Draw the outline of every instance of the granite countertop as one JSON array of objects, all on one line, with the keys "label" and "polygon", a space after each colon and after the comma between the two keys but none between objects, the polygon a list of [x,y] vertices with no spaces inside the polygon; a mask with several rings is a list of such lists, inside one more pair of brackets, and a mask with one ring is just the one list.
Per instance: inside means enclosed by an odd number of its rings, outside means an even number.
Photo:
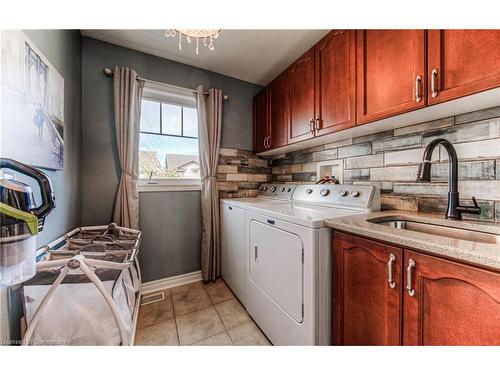
[{"label": "granite countertop", "polygon": [[444,219],[443,215],[418,213],[405,211],[379,211],[329,219],[324,222],[327,226],[353,234],[375,239],[412,249],[420,250],[426,253],[466,262],[472,264],[481,266],[500,271],[500,243],[496,244],[476,242],[435,235],[402,229],[398,229],[368,221],[368,220],[383,217],[400,220],[409,220],[471,230],[496,234],[500,235],[500,224],[479,222],[470,220],[454,221]]}]

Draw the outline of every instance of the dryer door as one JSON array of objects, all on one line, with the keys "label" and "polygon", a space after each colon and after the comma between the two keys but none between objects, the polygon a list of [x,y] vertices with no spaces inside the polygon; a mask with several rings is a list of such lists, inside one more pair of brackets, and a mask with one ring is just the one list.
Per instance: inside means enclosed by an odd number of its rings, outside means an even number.
[{"label": "dryer door", "polygon": [[295,234],[258,221],[252,220],[250,224],[250,279],[263,293],[283,310],[294,320],[300,324],[303,320],[304,283],[303,254],[303,244],[301,238]]}]

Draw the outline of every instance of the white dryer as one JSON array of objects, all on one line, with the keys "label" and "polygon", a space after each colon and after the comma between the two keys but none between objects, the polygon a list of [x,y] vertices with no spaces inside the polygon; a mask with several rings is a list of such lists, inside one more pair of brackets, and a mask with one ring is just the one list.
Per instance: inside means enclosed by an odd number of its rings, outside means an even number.
[{"label": "white dryer", "polygon": [[276,184],[262,184],[259,189],[259,196],[251,198],[242,198],[222,199],[220,206],[221,236],[221,274],[227,284],[246,308],[247,302],[248,268],[248,245],[246,211],[247,207],[266,207],[270,205],[286,202],[290,202],[294,190],[296,185]]},{"label": "white dryer", "polygon": [[331,218],[351,215],[364,211],[380,210],[379,192],[374,186],[342,185],[298,185],[293,193],[292,202],[255,206],[246,206],[248,278],[246,294],[246,309],[274,345],[327,345],[331,343],[331,229],[324,226],[324,221]]}]

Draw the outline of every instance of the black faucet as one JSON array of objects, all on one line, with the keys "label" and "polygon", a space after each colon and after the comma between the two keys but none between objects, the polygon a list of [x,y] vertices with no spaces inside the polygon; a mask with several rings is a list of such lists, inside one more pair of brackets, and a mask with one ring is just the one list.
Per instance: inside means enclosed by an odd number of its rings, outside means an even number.
[{"label": "black faucet", "polygon": [[439,138],[430,142],[425,149],[422,163],[420,163],[418,173],[417,182],[431,182],[431,157],[434,150],[437,145],[442,145],[446,150],[448,154],[449,164],[449,183],[448,202],[446,216],[447,219],[462,220],[462,212],[479,215],[481,213],[481,209],[478,205],[474,196],[472,199],[474,206],[460,206],[459,202],[458,181],[458,160],[456,152],[452,144],[447,139]]}]

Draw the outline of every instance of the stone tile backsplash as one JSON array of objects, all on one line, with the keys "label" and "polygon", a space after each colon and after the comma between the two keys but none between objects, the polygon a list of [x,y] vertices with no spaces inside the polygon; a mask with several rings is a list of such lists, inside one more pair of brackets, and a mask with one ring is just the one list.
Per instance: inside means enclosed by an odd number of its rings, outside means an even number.
[{"label": "stone tile backsplash", "polygon": [[[425,147],[431,140],[439,137],[447,139],[455,145],[459,159],[459,187],[463,203],[470,204],[470,196],[475,196],[482,209],[481,220],[500,220],[500,106],[459,115],[357,138],[346,140],[275,156],[269,162],[272,176],[269,181],[282,182],[312,183],[316,181],[316,163],[324,160],[342,159],[344,170],[343,175],[344,183],[363,184],[373,184],[381,189],[383,209],[399,209],[414,211],[443,213],[446,207],[448,189],[447,185],[448,167],[446,152],[440,148],[435,150],[433,157],[432,182],[424,184],[415,183],[418,166],[422,158]],[[467,218],[478,219],[474,215]]]},{"label": "stone tile backsplash", "polygon": [[[421,161],[425,147],[431,140],[440,137],[450,140],[455,146],[459,159],[459,186],[462,203],[472,204],[470,197],[475,196],[482,209],[481,220],[500,220],[500,106],[464,114],[352,139],[348,139],[280,155],[267,159],[255,156],[249,151],[230,149],[221,149],[217,174],[220,197],[255,197],[262,182],[312,183],[317,180],[317,162],[342,159],[344,184],[373,184],[382,191],[382,208],[424,212],[445,213],[448,188],[447,183],[448,170],[447,153],[439,147],[433,154],[432,183],[415,183],[418,165]],[[466,218],[479,219],[472,215]]]},{"label": "stone tile backsplash", "polygon": [[269,164],[268,160],[257,157],[248,151],[234,149],[220,148],[219,159],[217,170],[217,177],[219,193],[220,198],[243,198],[256,196],[261,183],[266,182],[271,180],[272,170]]}]

